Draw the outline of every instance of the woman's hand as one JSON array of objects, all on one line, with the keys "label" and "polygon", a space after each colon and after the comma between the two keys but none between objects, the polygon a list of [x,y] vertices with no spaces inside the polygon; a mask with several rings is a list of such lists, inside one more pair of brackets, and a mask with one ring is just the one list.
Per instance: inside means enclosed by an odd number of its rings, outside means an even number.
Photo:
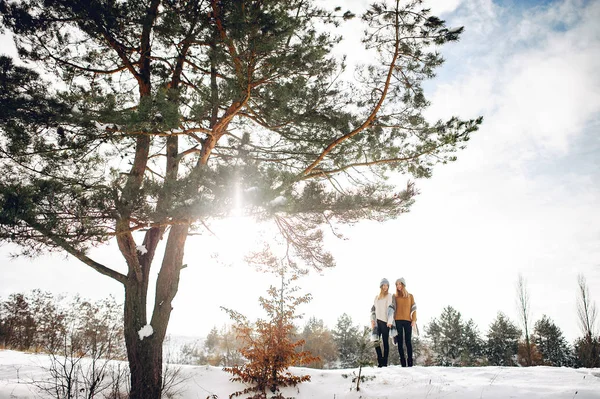
[{"label": "woman's hand", "polygon": [[392,327],[392,324],[391,323],[387,323],[387,327],[390,328]]},{"label": "woman's hand", "polygon": [[374,328],[376,324],[374,320],[371,320],[371,324],[372,328]]},{"label": "woman's hand", "polygon": [[411,327],[415,327],[416,323],[417,322],[413,321],[411,323]]}]

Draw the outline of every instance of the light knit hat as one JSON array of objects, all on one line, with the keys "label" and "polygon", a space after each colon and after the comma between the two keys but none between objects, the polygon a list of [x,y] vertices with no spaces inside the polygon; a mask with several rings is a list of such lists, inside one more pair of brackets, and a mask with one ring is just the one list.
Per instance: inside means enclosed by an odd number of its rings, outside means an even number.
[{"label": "light knit hat", "polygon": [[405,277],[400,277],[402,278],[397,279],[395,283],[397,284],[399,282],[404,286],[406,286],[406,282],[404,278]]},{"label": "light knit hat", "polygon": [[389,281],[385,278],[383,278],[380,283],[380,288],[385,284],[387,284],[389,287]]}]

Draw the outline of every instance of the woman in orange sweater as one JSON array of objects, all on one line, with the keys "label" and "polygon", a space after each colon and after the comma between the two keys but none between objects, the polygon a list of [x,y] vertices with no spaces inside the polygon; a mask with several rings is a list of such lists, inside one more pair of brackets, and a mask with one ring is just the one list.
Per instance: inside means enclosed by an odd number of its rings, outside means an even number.
[{"label": "woman in orange sweater", "polygon": [[[406,290],[406,283],[404,278],[400,278],[396,280],[396,292],[393,296],[392,306],[394,309],[394,317],[396,328],[398,333],[397,340],[400,359],[402,367],[412,367],[413,365],[412,342],[411,344],[412,329],[415,325],[417,319],[416,306],[413,295]],[[406,343],[407,359],[404,354],[403,343]]]}]

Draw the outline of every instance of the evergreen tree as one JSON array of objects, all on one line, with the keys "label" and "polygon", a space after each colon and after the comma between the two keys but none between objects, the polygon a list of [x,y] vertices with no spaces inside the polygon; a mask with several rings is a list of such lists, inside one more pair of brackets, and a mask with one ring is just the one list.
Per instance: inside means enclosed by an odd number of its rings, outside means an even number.
[{"label": "evergreen tree", "polygon": [[304,342],[302,349],[309,352],[314,356],[319,358],[319,360],[309,364],[308,367],[319,368],[330,368],[333,363],[337,358],[337,349],[331,333],[324,324],[323,320],[311,317],[307,322],[300,336],[300,337]]},{"label": "evergreen tree", "polygon": [[480,366],[485,365],[486,361],[485,356],[485,343],[481,336],[478,328],[474,321],[471,318],[463,327],[463,332],[462,336],[463,342],[463,350],[461,358],[461,366]]},{"label": "evergreen tree", "polygon": [[571,351],[561,330],[552,320],[544,314],[541,319],[536,322],[534,327],[533,338],[535,345],[541,356],[541,364],[558,367],[571,365],[570,356]]},{"label": "evergreen tree", "polygon": [[338,319],[332,334],[333,339],[337,347],[339,361],[342,368],[350,368],[358,366],[358,349],[361,339],[361,335],[359,327],[354,325],[351,317],[344,312]]},{"label": "evergreen tree", "polygon": [[359,338],[356,353],[356,367],[373,366],[375,363],[375,352],[373,348],[373,343],[371,340],[371,328],[367,326],[364,326],[359,336]]},{"label": "evergreen tree", "polygon": [[221,365],[222,361],[222,357],[219,350],[220,342],[220,335],[218,330],[215,325],[210,331],[205,340],[204,345],[206,360],[207,363],[213,366],[217,366]]},{"label": "evergreen tree", "polygon": [[489,328],[487,335],[486,351],[488,360],[490,365],[499,366],[515,366],[517,363],[516,359],[518,348],[518,343],[521,332],[516,325],[501,312],[499,312],[496,319],[492,323]]},{"label": "evergreen tree", "polygon": [[[259,218],[273,220],[289,244],[288,260],[319,269],[335,265],[332,257],[323,247],[321,225],[365,219],[386,220],[407,211],[416,193],[412,182],[404,189],[389,184],[390,173],[403,173],[415,177],[430,177],[434,165],[455,160],[455,152],[463,147],[482,119],[464,121],[454,117],[445,122],[427,123],[422,113],[428,105],[421,85],[443,61],[438,46],[458,39],[463,29],[449,29],[417,1],[388,1],[375,4],[362,17],[366,32],[363,42],[376,56],[360,72],[356,83],[338,80],[344,64],[331,54],[339,39],[327,29],[353,14],[321,10],[311,0],[163,1],[0,0],[2,27],[13,34],[20,58],[57,83],[51,88],[34,70],[19,66],[7,57],[0,57],[0,163],[4,177],[0,183],[0,240],[18,244],[27,256],[47,251],[64,251],[105,276],[120,282],[125,289],[124,331],[131,374],[131,399],[158,399],[162,382],[162,349],[183,263],[184,249],[188,234],[232,213],[239,193],[244,193],[244,208]],[[91,258],[87,249],[114,238],[127,267],[126,274]],[[165,240],[150,318],[147,314],[150,272],[160,240]],[[151,325],[154,334],[141,340],[137,332]]]},{"label": "evergreen tree", "polygon": [[436,365],[445,366],[452,366],[459,365],[465,348],[463,334],[464,324],[462,320],[460,312],[456,311],[453,307],[449,306],[443,309],[442,313],[438,319],[433,319],[428,326],[426,326],[425,330],[432,343],[432,348],[436,357]]}]

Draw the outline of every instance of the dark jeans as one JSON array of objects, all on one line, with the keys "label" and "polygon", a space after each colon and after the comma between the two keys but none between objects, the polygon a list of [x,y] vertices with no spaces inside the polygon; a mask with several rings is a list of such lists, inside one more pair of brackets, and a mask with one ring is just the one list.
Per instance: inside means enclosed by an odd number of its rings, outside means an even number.
[{"label": "dark jeans", "polygon": [[[411,338],[412,334],[412,330],[411,321],[401,320],[395,320],[396,327],[398,332],[397,343],[398,341],[398,349],[401,363],[402,367],[406,367],[408,362],[408,367],[413,367],[413,358]],[[407,352],[407,359],[405,356],[403,347],[403,343],[405,343]]]},{"label": "dark jeans", "polygon": [[379,337],[383,342],[383,356],[382,354],[380,345],[376,346],[375,350],[376,350],[378,362],[378,367],[386,367],[388,362],[389,348],[389,329],[386,322],[379,320],[377,320],[378,333]]}]

